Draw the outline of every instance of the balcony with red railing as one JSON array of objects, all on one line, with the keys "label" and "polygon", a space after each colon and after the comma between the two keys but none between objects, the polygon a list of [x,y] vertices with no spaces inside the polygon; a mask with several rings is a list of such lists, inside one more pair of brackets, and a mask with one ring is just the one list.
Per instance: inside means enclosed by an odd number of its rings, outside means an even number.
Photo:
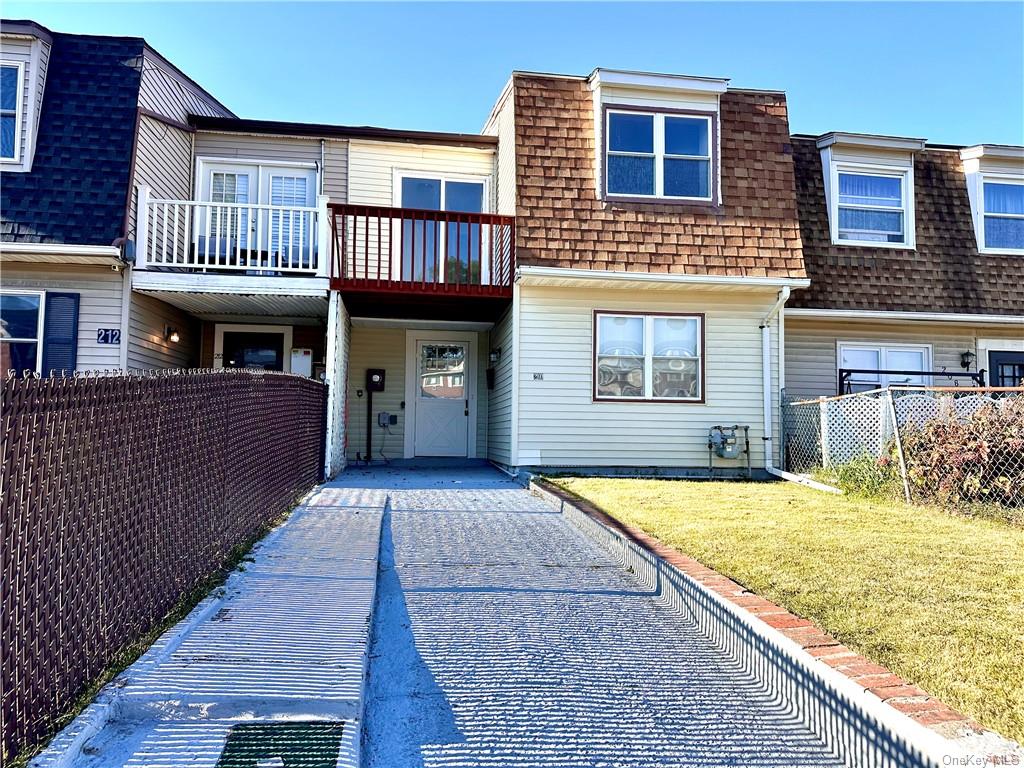
[{"label": "balcony with red railing", "polygon": [[423,297],[442,296],[452,298],[511,299],[515,261],[514,246],[514,216],[346,204],[329,204],[329,215],[331,246],[331,287],[349,295],[400,294]]}]

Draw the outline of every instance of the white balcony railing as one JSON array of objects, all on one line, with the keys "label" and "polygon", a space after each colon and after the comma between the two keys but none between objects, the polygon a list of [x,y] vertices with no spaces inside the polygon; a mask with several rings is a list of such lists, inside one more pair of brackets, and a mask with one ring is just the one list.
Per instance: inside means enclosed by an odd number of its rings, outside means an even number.
[{"label": "white balcony railing", "polygon": [[260,275],[328,276],[327,196],[318,196],[316,207],[281,206],[250,203],[226,203],[180,200],[153,199],[148,187],[139,187],[136,247],[136,269],[217,273],[240,273]]}]

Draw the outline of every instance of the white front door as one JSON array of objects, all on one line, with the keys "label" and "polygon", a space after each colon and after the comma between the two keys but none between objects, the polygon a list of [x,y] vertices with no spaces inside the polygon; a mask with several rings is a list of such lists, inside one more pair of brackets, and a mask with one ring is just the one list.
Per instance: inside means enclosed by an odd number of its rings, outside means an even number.
[{"label": "white front door", "polygon": [[469,373],[472,369],[472,347],[467,341],[449,341],[417,340],[416,344],[414,424],[414,456],[435,457],[466,457],[469,449],[470,399]]}]

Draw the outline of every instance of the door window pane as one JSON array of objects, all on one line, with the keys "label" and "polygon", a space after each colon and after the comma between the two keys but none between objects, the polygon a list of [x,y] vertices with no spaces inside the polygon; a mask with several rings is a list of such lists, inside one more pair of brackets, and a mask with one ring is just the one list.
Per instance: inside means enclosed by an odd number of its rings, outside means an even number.
[{"label": "door window pane", "polygon": [[709,188],[710,161],[706,160],[679,159],[667,158],[664,162],[664,192],[665,196],[705,198],[710,197]]},{"label": "door window pane", "polygon": [[[451,222],[446,225],[446,282],[469,284],[480,284],[482,276],[481,249],[483,231],[478,223]],[[444,206],[447,211],[478,213],[482,212],[484,187],[482,183],[446,181],[444,192]]]},{"label": "door window pane", "polygon": [[609,126],[608,149],[614,152],[654,153],[654,115],[619,113],[610,113],[609,118]]},{"label": "door window pane", "polygon": [[[311,222],[311,215],[305,212],[290,210],[270,211],[271,250],[275,252],[280,251],[294,255],[296,263],[292,266],[300,266],[299,260],[302,245],[309,242]],[[309,204],[308,176],[297,176],[270,175],[270,205],[288,208],[305,207]]]},{"label": "door window pane", "polygon": [[441,210],[441,181],[437,179],[402,177],[401,194],[402,207],[409,208],[431,210]]},{"label": "door window pane", "polygon": [[464,345],[422,344],[420,350],[420,397],[428,399],[465,399],[465,367],[466,349]]},{"label": "door window pane", "polygon": [[[885,367],[888,370],[924,371],[926,367],[925,360],[926,356],[924,350],[915,350],[887,349]],[[886,384],[925,384],[924,376],[920,376],[893,374],[886,375]]]},{"label": "door window pane", "polygon": [[703,157],[709,157],[709,122],[703,118],[665,117],[665,153],[671,155],[683,155]]},{"label": "door window pane", "polygon": [[279,371],[283,371],[284,343],[283,334],[270,332],[224,332],[223,337],[223,354],[222,363],[224,367]]},{"label": "door window pane", "polygon": [[608,155],[608,192],[616,194],[628,194],[653,195],[655,188],[655,162],[654,157],[641,157],[629,155]]},{"label": "door window pane", "polygon": [[[210,228],[211,236],[221,240],[220,252],[227,253],[234,248],[235,240],[239,239],[241,248],[246,246],[249,228],[249,215],[247,209],[215,206],[210,209]],[[210,202],[233,204],[249,202],[249,175],[229,172],[213,172],[211,175]],[[210,250],[214,251],[216,245],[211,245]]]},{"label": "door window pane", "polygon": [[0,338],[7,339],[36,339],[39,334],[39,313],[41,298],[37,295],[0,293]]}]

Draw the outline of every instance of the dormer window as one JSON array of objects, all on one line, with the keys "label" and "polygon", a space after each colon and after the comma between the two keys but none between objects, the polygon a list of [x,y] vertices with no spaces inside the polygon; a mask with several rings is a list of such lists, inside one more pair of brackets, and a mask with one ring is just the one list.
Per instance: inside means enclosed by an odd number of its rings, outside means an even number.
[{"label": "dormer window", "polygon": [[608,109],[606,115],[606,194],[610,197],[645,197],[689,201],[711,202],[712,198],[713,160],[713,114],[686,114],[636,111],[624,109]]},{"label": "dormer window", "polygon": [[888,248],[915,248],[914,177],[914,154],[924,149],[926,141],[918,139],[834,132],[823,135],[816,142],[821,154],[831,241],[835,245],[866,246]]},{"label": "dormer window", "polygon": [[1024,180],[1014,180],[983,176],[982,192],[983,208],[983,235],[984,249],[1005,252],[1024,253]]},{"label": "dormer window", "polygon": [[0,64],[0,160],[16,162],[20,160],[22,119],[21,118],[22,90],[22,78],[23,68],[21,64],[4,62]]},{"label": "dormer window", "polygon": [[890,243],[907,244],[906,223],[908,216],[905,191],[906,173],[885,174],[863,171],[852,168],[846,169],[841,168],[837,170],[838,188],[838,240],[859,243]]}]

